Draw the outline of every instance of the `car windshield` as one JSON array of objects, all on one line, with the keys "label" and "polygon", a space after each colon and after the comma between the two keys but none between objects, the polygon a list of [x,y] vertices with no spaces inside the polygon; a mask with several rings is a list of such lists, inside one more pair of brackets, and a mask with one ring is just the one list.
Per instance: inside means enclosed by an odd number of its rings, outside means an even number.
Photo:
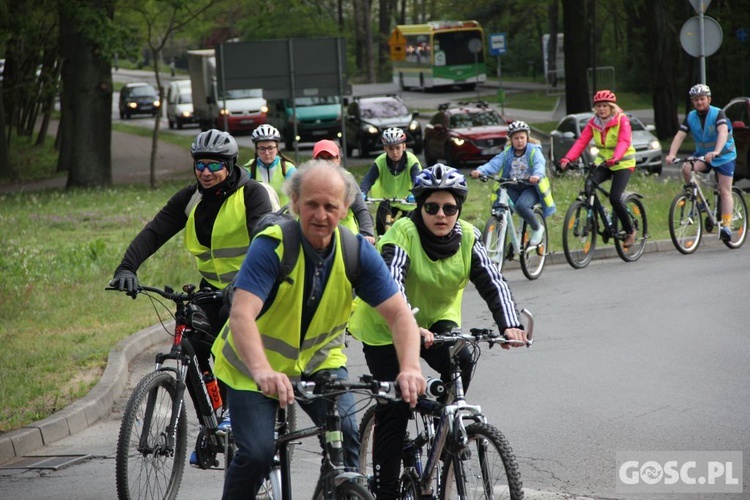
[{"label": "car windshield", "polygon": [[322,105],[339,104],[339,96],[316,96],[314,97],[301,97],[295,98],[295,103],[297,107],[302,107]]},{"label": "car windshield", "polygon": [[254,98],[263,97],[263,89],[240,89],[238,90],[227,90],[226,95],[227,99],[235,99]]},{"label": "car windshield", "polygon": [[139,96],[137,97],[146,96],[154,96],[156,93],[154,88],[150,86],[145,85],[143,86],[139,86],[133,87],[130,93],[131,96]]},{"label": "car windshield", "polygon": [[641,121],[637,118],[630,116],[631,130],[634,131],[641,131],[645,130],[645,127]]},{"label": "car windshield", "polygon": [[403,116],[409,114],[407,107],[400,101],[395,99],[390,99],[388,100],[360,101],[361,115],[363,119],[374,118],[389,118]]},{"label": "car windshield", "polygon": [[498,114],[493,111],[483,111],[479,112],[475,112],[455,114],[450,116],[450,128],[462,128],[486,126],[505,125],[502,119]]}]

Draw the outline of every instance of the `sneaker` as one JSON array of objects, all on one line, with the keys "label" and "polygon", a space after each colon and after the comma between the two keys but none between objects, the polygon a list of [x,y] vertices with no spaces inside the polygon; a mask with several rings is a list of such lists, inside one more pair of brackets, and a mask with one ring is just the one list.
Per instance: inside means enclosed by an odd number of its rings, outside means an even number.
[{"label": "sneaker", "polygon": [[225,432],[231,429],[231,423],[229,410],[226,410],[222,416],[222,420],[220,422],[217,427],[217,429],[221,431],[225,431]]},{"label": "sneaker", "polygon": [[730,228],[728,227],[722,226],[720,230],[720,232],[719,236],[722,241],[731,241],[732,237],[732,232]]},{"label": "sneaker", "polygon": [[537,246],[542,242],[545,229],[543,225],[540,225],[539,229],[535,230],[532,230],[529,242],[529,246]]},{"label": "sneaker", "polygon": [[637,235],[637,232],[634,228],[634,230],[625,236],[622,246],[626,249],[631,247],[635,243]]},{"label": "sneaker", "polygon": [[196,451],[192,451],[189,460],[189,464],[192,466],[199,466],[199,464]]}]

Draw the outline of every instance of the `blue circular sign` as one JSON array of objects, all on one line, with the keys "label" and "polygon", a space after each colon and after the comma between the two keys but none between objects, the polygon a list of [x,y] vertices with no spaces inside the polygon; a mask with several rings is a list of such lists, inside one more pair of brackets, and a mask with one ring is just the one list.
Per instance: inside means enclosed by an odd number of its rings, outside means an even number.
[{"label": "blue circular sign", "polygon": [[747,42],[750,38],[750,31],[746,28],[740,28],[736,30],[736,38],[741,42]]}]

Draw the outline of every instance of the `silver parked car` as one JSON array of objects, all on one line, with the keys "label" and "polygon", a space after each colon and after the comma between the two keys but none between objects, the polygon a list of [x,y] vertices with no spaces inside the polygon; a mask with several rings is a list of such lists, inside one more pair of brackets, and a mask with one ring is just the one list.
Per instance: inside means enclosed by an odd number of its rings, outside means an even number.
[{"label": "silver parked car", "polygon": [[[651,132],[655,129],[653,125],[644,125],[637,117],[627,114],[631,124],[633,145],[636,151],[636,167],[646,169],[651,173],[658,175],[662,173],[663,155],[660,144],[656,136]],[[550,158],[552,164],[556,165],[565,155],[580,136],[582,130],[594,115],[590,112],[568,115],[562,118],[555,129],[550,133],[551,137]],[[598,150],[592,142],[582,155],[582,161],[591,162],[595,159]]]}]

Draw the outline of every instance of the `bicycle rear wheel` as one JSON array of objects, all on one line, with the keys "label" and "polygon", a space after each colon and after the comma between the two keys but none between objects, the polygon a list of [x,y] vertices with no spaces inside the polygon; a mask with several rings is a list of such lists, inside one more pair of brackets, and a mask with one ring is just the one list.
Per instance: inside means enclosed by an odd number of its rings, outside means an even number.
[{"label": "bicycle rear wheel", "polygon": [[[634,194],[630,194],[625,197],[624,203],[626,207],[631,224],[637,232],[637,238],[633,245],[628,248],[623,248],[623,240],[616,238],[614,242],[616,250],[621,259],[627,262],[633,262],[639,259],[644,252],[647,241],[648,232],[646,211],[642,202],[638,196]],[[620,221],[615,217],[613,222],[615,233],[617,233]]]},{"label": "bicycle rear wheel", "polygon": [[580,200],[575,200],[569,208],[565,216],[563,228],[563,248],[566,259],[571,266],[576,269],[585,268],[590,262],[593,257],[596,246],[597,232],[597,222],[594,213],[585,203]]},{"label": "bicycle rear wheel", "polygon": [[495,264],[499,271],[502,272],[506,252],[505,237],[504,231],[506,227],[506,222],[498,217],[491,215],[486,222],[484,230],[482,233],[484,244],[491,262]]},{"label": "bicycle rear wheel", "polygon": [[670,236],[674,245],[679,252],[686,255],[694,253],[700,245],[702,232],[702,221],[696,200],[692,196],[685,193],[680,193],[673,200],[670,207],[668,217]]},{"label": "bicycle rear wheel", "polygon": [[520,259],[520,263],[523,274],[530,280],[537,280],[543,271],[548,245],[548,234],[545,220],[540,209],[536,207],[534,214],[537,220],[545,229],[542,241],[539,245],[531,246],[529,245],[532,229],[524,220],[522,228],[522,255]]},{"label": "bicycle rear wheel", "polygon": [[[441,485],[440,500],[454,500],[459,498],[459,492],[463,489],[466,499],[507,499],[518,500],[523,498],[522,483],[519,470],[512,449],[503,434],[493,425],[476,423],[466,427],[468,443],[464,451],[451,456],[446,462]],[[463,485],[459,483],[463,476]]]},{"label": "bicycle rear wheel", "polygon": [[732,232],[732,238],[729,240],[724,240],[725,245],[733,250],[739,248],[744,244],[747,233],[747,205],[739,188],[732,187],[733,207],[732,219],[730,228]]},{"label": "bicycle rear wheel", "polygon": [[180,404],[180,414],[177,420],[177,427],[173,432],[174,449],[167,449],[168,427],[173,411],[176,406],[176,379],[168,372],[160,371],[148,374],[139,382],[127,404],[120,428],[116,456],[116,486],[119,500],[152,499],[172,500],[177,496],[184,471],[187,433],[185,406]]}]

